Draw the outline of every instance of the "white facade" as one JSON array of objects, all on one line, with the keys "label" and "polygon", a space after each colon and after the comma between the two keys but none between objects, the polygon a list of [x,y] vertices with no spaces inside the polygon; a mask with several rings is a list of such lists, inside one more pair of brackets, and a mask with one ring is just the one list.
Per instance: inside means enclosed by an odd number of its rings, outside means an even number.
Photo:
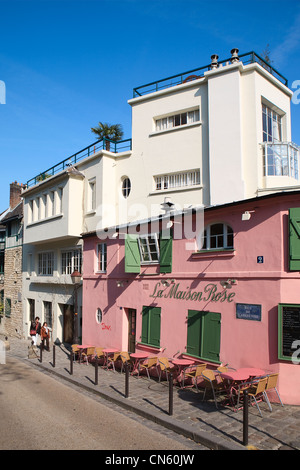
[{"label": "white facade", "polygon": [[[178,209],[199,205],[210,206],[251,198],[269,193],[299,187],[298,150],[291,142],[290,103],[292,92],[257,62],[246,65],[239,61],[217,66],[202,74],[199,78],[128,100],[132,110],[132,149],[116,153],[101,149],[96,150],[69,168],[36,184],[24,191],[24,264],[25,330],[29,328],[30,309],[34,303],[34,314],[43,320],[50,301],[54,320],[54,339],[64,340],[64,318],[66,305],[74,305],[74,288],[70,275],[74,268],[72,256],[82,246],[81,234],[144,219],[163,213],[161,205],[168,196]],[[80,290],[76,291],[79,312],[81,303]],[[66,270],[62,256],[68,256],[69,263]],[[47,275],[48,263],[53,263]],[[46,267],[43,273],[43,261]]]}]

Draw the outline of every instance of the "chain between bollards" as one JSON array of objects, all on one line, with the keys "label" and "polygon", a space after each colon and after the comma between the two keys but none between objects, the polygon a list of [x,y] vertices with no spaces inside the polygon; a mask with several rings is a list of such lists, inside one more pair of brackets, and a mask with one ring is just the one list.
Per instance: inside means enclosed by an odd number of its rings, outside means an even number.
[{"label": "chain between bollards", "polygon": [[248,445],[248,401],[249,397],[248,396],[248,390],[244,390],[243,394],[244,398],[243,409],[243,445],[246,446]]},{"label": "chain between bollards", "polygon": [[174,374],[170,373],[169,378],[169,414],[170,416],[173,415],[173,375]]}]

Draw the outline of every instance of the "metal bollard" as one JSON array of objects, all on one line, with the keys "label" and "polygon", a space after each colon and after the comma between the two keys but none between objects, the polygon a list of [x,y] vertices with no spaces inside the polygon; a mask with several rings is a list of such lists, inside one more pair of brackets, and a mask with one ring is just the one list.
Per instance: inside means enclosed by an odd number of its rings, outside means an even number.
[{"label": "metal bollard", "polygon": [[95,367],[95,385],[98,385],[98,363],[97,358],[96,356]]},{"label": "metal bollard", "polygon": [[173,375],[174,374],[170,373],[169,378],[169,414],[170,416],[173,415]]},{"label": "metal bollard", "polygon": [[129,364],[125,363],[125,398],[128,398],[129,396],[129,370],[128,365]]},{"label": "metal bollard", "polygon": [[249,399],[248,394],[248,390],[244,390],[243,395],[244,395],[243,414],[243,445],[246,446],[248,445],[248,401]]},{"label": "metal bollard", "polygon": [[73,353],[71,350],[70,357],[70,375],[73,375]]},{"label": "metal bollard", "polygon": [[52,364],[54,368],[55,366],[55,358],[56,360],[55,355],[55,346],[53,343],[53,359]]},{"label": "metal bollard", "polygon": [[41,343],[40,348],[40,361],[42,364],[42,352],[43,348]]}]

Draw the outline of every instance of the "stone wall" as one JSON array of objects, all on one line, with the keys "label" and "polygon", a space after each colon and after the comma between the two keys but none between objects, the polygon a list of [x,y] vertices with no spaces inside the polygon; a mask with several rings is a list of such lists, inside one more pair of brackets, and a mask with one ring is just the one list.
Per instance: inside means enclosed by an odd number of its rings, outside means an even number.
[{"label": "stone wall", "polygon": [[22,246],[18,247],[12,248],[5,250],[5,268],[4,291],[5,300],[4,298],[5,306],[7,303],[7,299],[11,299],[11,311],[10,316],[7,316],[4,311],[4,316],[2,322],[2,328],[4,328],[4,332],[7,336],[28,337],[28,332],[23,333],[23,318],[22,295]]}]

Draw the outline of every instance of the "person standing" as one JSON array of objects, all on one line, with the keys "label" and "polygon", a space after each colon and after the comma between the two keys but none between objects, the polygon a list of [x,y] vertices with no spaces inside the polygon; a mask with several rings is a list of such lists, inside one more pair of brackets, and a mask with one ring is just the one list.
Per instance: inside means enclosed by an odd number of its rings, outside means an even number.
[{"label": "person standing", "polygon": [[36,346],[36,323],[35,321],[31,321],[30,330],[30,335],[32,339],[32,345]]},{"label": "person standing", "polygon": [[39,317],[37,317],[35,318],[36,330],[36,341],[35,345],[39,344],[38,343],[38,340],[40,343],[41,328],[41,324],[39,320],[40,320]]},{"label": "person standing", "polygon": [[48,352],[50,350],[49,345],[50,334],[51,328],[47,326],[47,324],[45,321],[41,329],[41,346],[42,350],[44,349],[45,345],[45,340],[46,342],[46,348]]}]

